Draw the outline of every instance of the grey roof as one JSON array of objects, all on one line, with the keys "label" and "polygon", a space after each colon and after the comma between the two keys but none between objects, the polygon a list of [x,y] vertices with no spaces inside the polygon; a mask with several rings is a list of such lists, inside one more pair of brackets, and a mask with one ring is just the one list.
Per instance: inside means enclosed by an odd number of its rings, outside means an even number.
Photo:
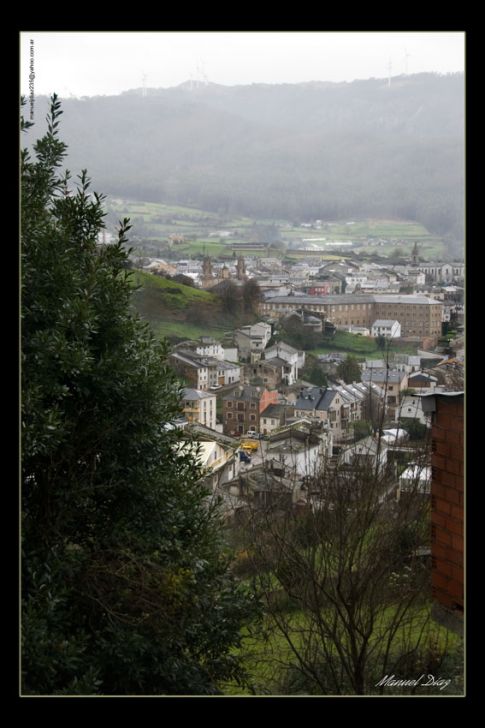
[{"label": "grey roof", "polygon": [[303,390],[295,403],[295,410],[318,411],[326,411],[337,394],[337,391],[332,389],[320,387],[311,387]]},{"label": "grey roof", "polygon": [[344,294],[340,295],[314,296],[307,295],[297,296],[275,296],[268,300],[271,302],[280,303],[312,304],[316,305],[358,303],[370,303],[374,302],[374,297],[371,295],[363,295]]},{"label": "grey roof", "polygon": [[236,400],[255,400],[259,401],[261,394],[265,388],[263,387],[258,387],[250,385],[241,385],[234,390],[223,398],[223,401]]},{"label": "grey roof", "polygon": [[269,455],[275,452],[285,452],[297,450],[305,450],[309,446],[316,446],[320,444],[321,440],[317,435],[293,428],[279,432],[270,436],[269,442],[267,448],[267,454]]},{"label": "grey roof", "polygon": [[193,400],[202,399],[210,397],[216,397],[213,394],[208,392],[191,388],[183,388],[183,400]]},{"label": "grey roof", "polygon": [[291,353],[298,353],[298,350],[292,346],[283,341],[279,341],[274,344],[273,344],[265,350],[265,356],[267,356],[267,353],[274,349],[279,350],[277,349],[282,349],[287,351]]},{"label": "grey roof", "polygon": [[313,296],[275,296],[268,300],[275,303],[284,303],[311,304],[317,305],[334,304],[372,303],[421,304],[442,304],[442,302],[422,295],[403,294],[403,295],[390,294],[386,295],[372,294],[343,294],[341,295]]},{"label": "grey roof", "polygon": [[365,364],[365,368],[368,369],[384,369],[385,367],[385,360],[383,359],[376,359],[374,360],[366,360]]},{"label": "grey roof", "polygon": [[365,370],[363,371],[361,376],[362,380],[368,382],[370,381],[379,383],[380,382],[386,382],[386,378],[389,383],[400,383],[405,378],[406,374],[403,372],[395,370],[379,369],[372,369],[371,371]]},{"label": "grey roof", "polygon": [[260,417],[270,417],[278,419],[289,409],[294,410],[294,405],[276,404],[270,404],[261,412]]},{"label": "grey roof", "polygon": [[377,303],[394,303],[401,304],[399,303],[420,304],[442,304],[442,302],[422,295],[414,295],[410,294],[400,295],[377,295],[379,294],[373,296],[373,300]]},{"label": "grey roof", "polygon": [[170,358],[177,359],[196,368],[203,368],[209,366],[206,359],[203,363],[201,358],[197,356],[196,357],[190,356],[185,352],[176,351],[170,354]]},{"label": "grey roof", "polygon": [[372,325],[374,327],[392,327],[394,324],[399,323],[397,320],[384,320],[380,319],[375,321]]},{"label": "grey roof", "polygon": [[[261,359],[258,363],[258,364],[263,365],[267,365],[272,366],[276,368],[289,365],[287,361],[279,357],[271,357],[273,358],[265,359],[267,358]],[[249,366],[253,366],[255,365],[251,365]]]},{"label": "grey roof", "polygon": [[436,377],[425,372],[418,371],[413,373],[409,375],[409,380],[423,379],[431,381],[438,381]]},{"label": "grey roof", "polygon": [[238,439],[237,439],[214,430],[200,423],[189,423],[185,429],[185,432],[192,433],[196,439],[207,441],[216,441],[221,444],[237,448],[240,444]]}]

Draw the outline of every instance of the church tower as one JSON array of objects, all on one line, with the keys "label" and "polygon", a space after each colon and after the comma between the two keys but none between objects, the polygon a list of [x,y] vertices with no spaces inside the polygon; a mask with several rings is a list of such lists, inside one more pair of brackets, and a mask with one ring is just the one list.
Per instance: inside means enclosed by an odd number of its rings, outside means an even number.
[{"label": "church tower", "polygon": [[208,286],[212,283],[214,278],[213,274],[211,258],[207,256],[203,258],[202,269],[202,273],[201,280],[203,287]]},{"label": "church tower", "polygon": [[247,277],[246,270],[245,261],[243,256],[239,256],[237,260],[236,268],[237,274],[237,280],[245,280]]},{"label": "church tower", "polygon": [[417,267],[418,265],[418,245],[416,240],[412,252],[412,266]]}]

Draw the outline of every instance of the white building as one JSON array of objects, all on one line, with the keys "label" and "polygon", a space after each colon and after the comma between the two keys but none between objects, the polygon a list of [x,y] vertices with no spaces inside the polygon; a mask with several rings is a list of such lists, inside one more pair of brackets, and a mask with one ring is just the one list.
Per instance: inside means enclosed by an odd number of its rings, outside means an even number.
[{"label": "white building", "polygon": [[198,451],[197,458],[199,464],[202,468],[204,481],[215,491],[218,486],[237,477],[239,473],[240,465],[238,452],[239,448],[239,441],[195,423],[188,427],[186,431],[190,434],[190,440],[185,440],[178,444],[179,451]]},{"label": "white building", "polygon": [[272,436],[266,449],[266,457],[268,461],[276,461],[285,465],[286,476],[301,477],[311,477],[317,475],[322,467],[323,460],[331,456],[333,445],[333,439],[331,431],[323,429],[318,433],[302,430],[295,427],[280,432]]},{"label": "white building", "polygon": [[415,492],[423,494],[431,494],[431,467],[414,464],[410,464],[403,472],[399,478],[399,486],[397,495],[398,499],[402,493],[411,492]]},{"label": "white building", "polygon": [[220,343],[213,338],[208,336],[202,336],[196,343],[194,347],[195,352],[200,355],[206,356],[213,357],[219,360],[224,360],[224,349]]},{"label": "white building", "polygon": [[269,341],[272,335],[272,330],[270,325],[263,322],[259,322],[255,324],[244,326],[234,332],[234,336],[238,347],[241,360],[248,360],[252,363],[259,360]]},{"label": "white building", "polygon": [[270,360],[274,358],[278,358],[284,360],[286,364],[284,371],[285,384],[290,385],[294,384],[298,378],[300,369],[304,367],[305,361],[305,351],[299,351],[288,344],[284,342],[278,342],[264,351],[264,360]]},{"label": "white building", "polygon": [[401,338],[401,326],[399,322],[395,320],[388,320],[378,319],[372,324],[371,331],[371,335],[374,337],[383,336],[387,338]]},{"label": "white building", "polygon": [[184,413],[189,423],[199,423],[212,429],[216,428],[216,396],[205,391],[189,388],[183,389],[182,405]]}]

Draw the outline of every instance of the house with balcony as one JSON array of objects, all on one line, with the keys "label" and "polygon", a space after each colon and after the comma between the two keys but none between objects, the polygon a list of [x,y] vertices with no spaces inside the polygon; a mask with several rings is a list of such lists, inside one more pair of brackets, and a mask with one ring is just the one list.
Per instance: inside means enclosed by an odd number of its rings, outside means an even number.
[{"label": "house with balcony", "polygon": [[182,405],[183,411],[188,423],[198,423],[214,430],[216,427],[216,396],[206,391],[189,388],[184,388],[182,396]]},{"label": "house with balcony", "polygon": [[175,370],[187,383],[191,388],[206,391],[212,387],[221,387],[239,382],[241,374],[241,368],[239,364],[228,362],[212,357],[201,355],[196,353],[190,349],[182,348],[173,352],[169,357],[169,361],[171,365]]}]

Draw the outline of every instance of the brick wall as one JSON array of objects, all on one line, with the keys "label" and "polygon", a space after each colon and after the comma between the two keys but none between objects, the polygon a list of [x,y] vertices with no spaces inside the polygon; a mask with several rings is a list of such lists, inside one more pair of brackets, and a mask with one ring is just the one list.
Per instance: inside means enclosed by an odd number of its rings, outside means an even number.
[{"label": "brick wall", "polygon": [[463,397],[442,397],[436,396],[436,411],[433,416],[432,435],[432,483],[431,487],[432,503],[432,586],[434,598],[445,607],[451,609],[463,609],[463,572],[464,540],[463,536],[464,518],[464,480],[463,476],[464,458]]}]

